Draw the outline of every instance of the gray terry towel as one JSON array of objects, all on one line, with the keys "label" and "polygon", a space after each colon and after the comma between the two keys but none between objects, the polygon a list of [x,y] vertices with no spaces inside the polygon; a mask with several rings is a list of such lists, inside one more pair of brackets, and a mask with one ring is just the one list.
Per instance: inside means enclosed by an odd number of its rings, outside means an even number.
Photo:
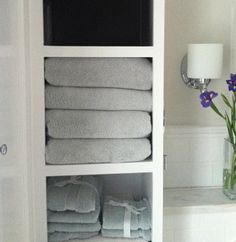
[{"label": "gray terry towel", "polygon": [[[105,200],[103,210],[103,229],[107,229],[108,230],[112,229],[119,230],[123,230],[124,226],[124,224],[125,208],[121,206],[116,206],[109,204],[109,201],[113,201],[121,203],[127,202],[125,201],[120,201],[117,199],[109,197],[106,197]],[[147,230],[151,229],[151,218],[150,207],[149,202],[145,199],[138,201],[128,201],[128,204],[138,209],[140,209],[139,214],[131,213],[131,220],[130,224],[131,230],[139,230],[137,229]]]},{"label": "gray terry towel", "polygon": [[152,96],[151,91],[145,91],[125,89],[109,88],[87,88],[65,87],[56,87],[47,85],[45,90],[46,108],[51,109],[68,109],[91,110],[133,110],[146,111],[150,112],[152,109]]},{"label": "gray terry towel", "polygon": [[[146,241],[151,241],[151,230],[132,230],[131,233],[131,238],[142,238]],[[110,230],[102,229],[102,236],[107,237],[116,238],[120,238],[124,237],[124,231],[122,230]]]},{"label": "gray terry towel", "polygon": [[51,110],[46,112],[46,125],[48,129],[48,135],[53,138],[65,139],[68,138],[140,138],[147,137],[151,132],[151,125],[150,114],[146,112],[138,111],[100,111],[58,110]]},{"label": "gray terry towel", "polygon": [[48,83],[55,86],[94,87],[104,87],[123,88],[145,90],[150,90],[152,86],[152,66],[150,62],[145,58],[48,58],[45,62],[45,77]]},{"label": "gray terry towel", "polygon": [[69,232],[73,233],[78,232],[99,232],[101,229],[101,225],[99,221],[98,221],[95,223],[88,224],[82,223],[48,223],[48,233],[61,232]]},{"label": "gray terry towel", "polygon": [[[140,238],[136,239],[132,238],[112,238],[104,237],[100,235],[98,236],[93,237],[85,240],[87,241],[85,242],[145,242],[145,240]],[[84,240],[76,239],[72,240],[66,241],[64,242],[84,242]]]},{"label": "gray terry towel", "polygon": [[48,177],[47,180],[47,185],[55,185],[59,182],[68,183],[68,181],[73,181],[74,178],[76,181],[81,179],[87,181],[93,185],[98,189],[100,195],[100,197],[102,192],[103,186],[103,180],[98,176],[59,176],[55,177]]},{"label": "gray terry towel", "polygon": [[73,184],[69,177],[68,181],[63,182],[69,184],[62,186],[58,186],[61,182],[58,183],[58,185],[48,185],[47,190],[47,209],[54,211],[64,211],[69,210],[78,212],[83,213],[88,213],[96,210],[96,203],[99,203],[99,190],[98,186],[99,186],[98,178],[91,176],[85,176],[81,177],[76,177],[75,182],[79,184]]},{"label": "gray terry towel", "polygon": [[46,147],[46,162],[49,164],[71,164],[94,163],[121,162],[129,162],[142,161],[151,155],[151,145],[149,140],[144,138],[145,139],[60,139],[50,139]]},{"label": "gray terry towel", "polygon": [[92,237],[98,235],[98,232],[84,232],[72,233],[56,232],[55,233],[49,234],[48,235],[48,241],[51,242],[62,242],[73,239],[84,239],[84,240]]},{"label": "gray terry towel", "polygon": [[100,212],[100,204],[98,204],[96,205],[97,209],[95,211],[88,213],[79,213],[71,211],[56,212],[50,211],[48,209],[47,214],[48,222],[57,223],[82,223],[86,224],[95,223],[99,220],[98,219]]}]

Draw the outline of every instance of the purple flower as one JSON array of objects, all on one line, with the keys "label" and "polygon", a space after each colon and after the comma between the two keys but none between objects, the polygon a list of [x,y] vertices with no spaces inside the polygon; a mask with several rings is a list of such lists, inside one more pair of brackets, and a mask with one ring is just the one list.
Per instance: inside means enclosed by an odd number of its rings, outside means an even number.
[{"label": "purple flower", "polygon": [[202,95],[200,95],[201,105],[205,108],[210,107],[212,104],[212,99],[216,97],[219,94],[213,91],[206,91],[200,94]]},{"label": "purple flower", "polygon": [[231,76],[230,80],[226,80],[226,81],[228,85],[228,90],[231,91],[236,92],[236,74],[231,74]]}]

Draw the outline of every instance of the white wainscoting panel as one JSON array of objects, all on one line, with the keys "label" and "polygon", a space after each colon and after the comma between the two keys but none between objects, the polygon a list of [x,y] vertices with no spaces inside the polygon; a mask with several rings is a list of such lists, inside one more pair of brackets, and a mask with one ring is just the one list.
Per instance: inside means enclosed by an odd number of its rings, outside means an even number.
[{"label": "white wainscoting panel", "polygon": [[188,187],[211,186],[222,186],[222,173],[224,157],[224,138],[228,137],[225,127],[210,127],[188,126],[167,126],[165,132],[164,149],[164,153],[167,154],[168,168],[164,175],[164,181],[165,187]]},{"label": "white wainscoting panel", "polygon": [[236,235],[235,224],[236,214],[235,212],[227,213],[209,213],[205,213],[195,214],[172,214],[164,215],[164,242],[236,242]]},{"label": "white wainscoting panel", "polygon": [[236,215],[236,206],[235,201],[231,201],[227,197],[223,195],[221,188],[196,188],[188,189],[165,189],[164,194],[164,237],[163,242],[236,242],[236,231],[235,227]]}]

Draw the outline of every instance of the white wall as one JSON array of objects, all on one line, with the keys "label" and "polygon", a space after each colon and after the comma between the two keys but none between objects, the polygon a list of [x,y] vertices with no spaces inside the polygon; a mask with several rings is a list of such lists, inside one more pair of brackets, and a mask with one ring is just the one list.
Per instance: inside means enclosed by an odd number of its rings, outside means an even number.
[{"label": "white wall", "polygon": [[180,76],[180,63],[187,50],[187,46],[189,43],[210,42],[218,42],[224,44],[224,74],[221,80],[216,80],[210,85],[210,89],[213,89],[219,92],[223,90],[227,92],[225,81],[228,78],[230,69],[230,26],[231,0],[166,0],[166,34],[165,71],[165,106],[168,125],[202,125],[215,126],[223,124],[220,118],[210,109],[203,109],[199,103],[199,92],[185,87]]}]

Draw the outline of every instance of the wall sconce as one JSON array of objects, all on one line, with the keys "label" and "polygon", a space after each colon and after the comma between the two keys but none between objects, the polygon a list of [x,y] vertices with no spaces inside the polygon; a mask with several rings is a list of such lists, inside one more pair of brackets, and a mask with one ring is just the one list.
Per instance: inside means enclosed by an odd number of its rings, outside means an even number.
[{"label": "wall sconce", "polygon": [[196,89],[200,89],[201,93],[206,91],[211,79],[217,79],[221,78],[222,73],[223,53],[223,44],[188,44],[188,52],[183,59],[181,65],[181,75],[184,82],[188,87]]}]

